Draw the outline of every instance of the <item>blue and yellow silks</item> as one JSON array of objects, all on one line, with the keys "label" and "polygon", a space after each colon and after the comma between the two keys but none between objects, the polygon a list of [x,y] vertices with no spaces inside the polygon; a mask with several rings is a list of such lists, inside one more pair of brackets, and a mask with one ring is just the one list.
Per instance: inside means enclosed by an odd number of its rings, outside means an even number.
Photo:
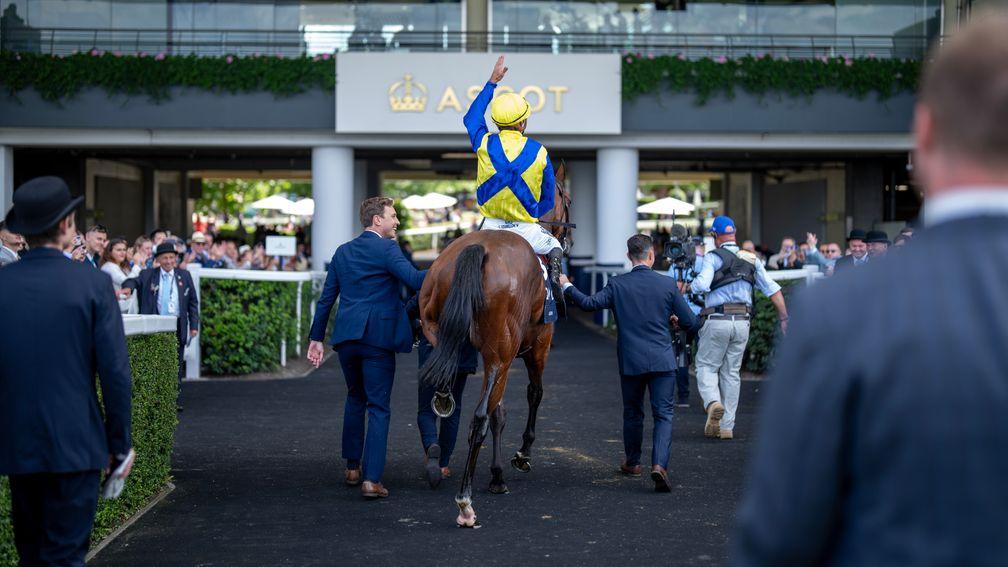
[{"label": "blue and yellow silks", "polygon": [[472,103],[463,120],[478,161],[477,186],[477,201],[481,212],[485,217],[520,222],[534,222],[552,210],[555,204],[555,181],[554,170],[546,149],[536,141],[514,130],[504,130],[497,134],[490,134],[485,119],[486,110],[492,99],[496,84],[488,82]]}]

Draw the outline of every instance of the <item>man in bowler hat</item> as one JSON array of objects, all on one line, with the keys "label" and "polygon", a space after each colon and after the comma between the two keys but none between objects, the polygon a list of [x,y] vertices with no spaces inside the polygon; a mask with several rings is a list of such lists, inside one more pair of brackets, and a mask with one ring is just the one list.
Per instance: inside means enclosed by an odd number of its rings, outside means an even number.
[{"label": "man in bowler hat", "polygon": [[155,248],[155,254],[158,267],[143,269],[136,278],[124,280],[122,289],[132,289],[137,295],[139,314],[167,315],[177,317],[177,333],[179,369],[178,373],[179,385],[185,374],[184,350],[189,340],[198,334],[199,324],[199,301],[191,274],[187,271],[178,267],[179,255],[173,243],[167,240]]},{"label": "man in bowler hat", "polygon": [[867,235],[862,229],[854,229],[849,233],[847,244],[851,254],[842,257],[837,260],[834,266],[834,274],[850,267],[858,267],[866,265],[869,261],[868,252]]},{"label": "man in bowler hat", "polygon": [[[5,327],[10,330],[0,344],[0,475],[9,475],[15,545],[22,565],[83,565],[96,508],[101,471],[109,468],[111,463],[128,462],[119,477],[129,474],[131,446],[131,375],[122,320],[111,280],[103,273],[67,259],[61,252],[76,235],[74,211],[83,198],[72,198],[65,182],[55,177],[42,177],[30,180],[14,192],[12,208],[5,218],[9,230],[24,235],[30,247],[21,260],[0,270],[0,313]],[[96,373],[100,384],[104,411],[99,405],[95,382]]]}]

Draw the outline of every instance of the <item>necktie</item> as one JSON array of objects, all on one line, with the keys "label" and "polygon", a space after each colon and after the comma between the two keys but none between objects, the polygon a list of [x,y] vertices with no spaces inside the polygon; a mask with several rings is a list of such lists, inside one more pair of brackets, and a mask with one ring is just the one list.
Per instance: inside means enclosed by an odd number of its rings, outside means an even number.
[{"label": "necktie", "polygon": [[169,315],[169,304],[172,290],[171,285],[171,279],[169,274],[162,273],[161,278],[161,283],[159,307],[160,314],[165,315]]}]

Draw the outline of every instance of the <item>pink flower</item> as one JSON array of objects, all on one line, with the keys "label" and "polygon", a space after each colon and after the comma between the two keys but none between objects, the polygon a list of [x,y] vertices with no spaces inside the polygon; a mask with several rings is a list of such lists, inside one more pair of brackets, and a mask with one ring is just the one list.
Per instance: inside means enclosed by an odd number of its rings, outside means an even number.
[{"label": "pink flower", "polygon": [[76,55],[80,52],[76,49],[72,51],[71,55]]},{"label": "pink flower", "polygon": [[164,60],[166,56],[165,55],[164,53],[159,53],[153,58],[157,61],[161,61]]},{"label": "pink flower", "polygon": [[790,60],[788,56],[786,55],[785,54],[782,58],[783,62],[784,60],[785,62]]},{"label": "pink flower", "polygon": [[824,63],[828,63],[829,61],[828,57],[826,56],[821,56],[819,59]]},{"label": "pink flower", "polygon": [[122,53],[118,51],[117,51],[112,54],[117,58],[122,57]]},{"label": "pink flower", "polygon": [[625,61],[627,64],[631,64],[633,61],[631,57],[629,56],[628,55],[625,59]]},{"label": "pink flower", "polygon": [[277,54],[276,57],[278,59],[284,59],[284,55],[282,54]]},{"label": "pink flower", "polygon": [[140,52],[138,55],[139,58],[143,58],[147,57],[147,54],[144,52]]},{"label": "pink flower", "polygon": [[18,54],[15,56],[16,60],[20,61],[21,59],[20,55]]},{"label": "pink flower", "polygon": [[97,52],[97,56],[102,57],[100,56],[104,56],[106,52],[102,50],[100,50]]},{"label": "pink flower", "polygon": [[869,53],[868,56],[869,59],[875,59],[876,57],[877,56],[873,53]]},{"label": "pink flower", "polygon": [[682,53],[678,53],[677,57],[680,61],[684,61],[686,60],[686,56]]},{"label": "pink flower", "polygon": [[648,57],[649,60],[653,60],[655,58],[654,54],[649,54]]},{"label": "pink flower", "polygon": [[327,61],[332,58],[331,54],[327,53],[326,53],[322,55],[322,59]]},{"label": "pink flower", "polygon": [[228,55],[225,59],[227,64],[231,64],[234,60],[234,57],[230,55]]},{"label": "pink flower", "polygon": [[88,53],[92,56],[98,56],[99,54],[98,50],[97,49],[93,49]]},{"label": "pink flower", "polygon": [[845,58],[845,64],[847,67],[851,67],[853,64],[853,59],[849,58],[851,57],[846,57],[848,58]]},{"label": "pink flower", "polygon": [[723,55],[721,56],[719,56],[716,60],[717,63],[722,64],[726,63],[727,62],[727,58]]}]

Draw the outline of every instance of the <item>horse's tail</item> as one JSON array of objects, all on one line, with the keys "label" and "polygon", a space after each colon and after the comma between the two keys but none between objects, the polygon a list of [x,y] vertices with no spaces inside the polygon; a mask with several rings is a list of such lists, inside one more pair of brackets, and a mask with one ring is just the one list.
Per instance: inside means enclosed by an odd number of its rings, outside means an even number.
[{"label": "horse's tail", "polygon": [[427,361],[420,371],[420,379],[425,383],[434,387],[441,392],[448,391],[457,372],[459,359],[462,349],[469,339],[475,323],[475,316],[485,308],[485,299],[482,281],[482,268],[486,254],[485,248],[479,244],[472,244],[463,249],[456,259],[452,284],[438,319],[438,330],[437,343]]}]

